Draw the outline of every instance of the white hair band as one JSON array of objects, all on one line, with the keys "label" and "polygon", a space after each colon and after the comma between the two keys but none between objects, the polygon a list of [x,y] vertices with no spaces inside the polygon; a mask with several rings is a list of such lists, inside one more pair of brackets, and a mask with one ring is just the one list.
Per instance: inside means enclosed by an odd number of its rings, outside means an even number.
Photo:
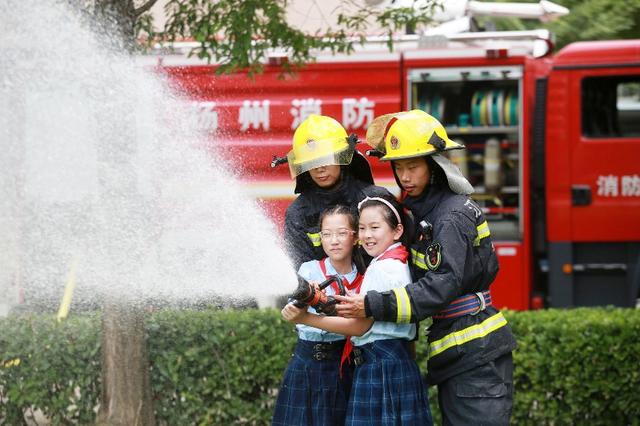
[{"label": "white hair band", "polygon": [[394,206],[387,200],[383,198],[379,197],[368,197],[368,196],[358,203],[358,211],[360,212],[363,204],[368,201],[377,201],[382,203],[388,207],[394,214],[398,222],[398,224],[402,224],[401,218],[398,212]]}]

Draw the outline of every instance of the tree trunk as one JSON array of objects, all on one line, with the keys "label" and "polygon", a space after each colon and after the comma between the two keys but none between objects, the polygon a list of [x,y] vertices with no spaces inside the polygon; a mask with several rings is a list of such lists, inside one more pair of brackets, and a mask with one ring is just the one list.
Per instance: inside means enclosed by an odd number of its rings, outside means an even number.
[{"label": "tree trunk", "polygon": [[[144,315],[139,306],[119,300],[109,299],[104,301],[102,324],[102,393],[98,423],[102,425],[125,426],[135,425],[148,426],[155,426],[155,421],[150,384],[149,363],[146,349]],[[137,10],[133,0],[94,0],[94,17],[101,28],[97,31],[103,31],[110,35],[113,41],[122,42],[120,46],[111,46],[116,49],[121,48],[128,52],[133,52],[135,45],[135,22],[139,15],[150,8],[156,0],[146,0]],[[109,153],[101,155],[102,161],[124,172],[131,172],[135,174],[135,170],[122,170],[123,164],[129,164],[134,144],[131,139],[134,134],[130,106],[126,103],[120,111],[122,121],[121,134],[108,142],[114,148]],[[136,198],[136,189],[126,178],[111,176],[103,177],[103,182],[111,182],[103,185],[105,194],[110,193],[105,187],[110,186],[120,192]],[[132,217],[136,212],[119,205],[119,212],[112,216]],[[116,205],[119,203],[103,193],[103,202]],[[131,271],[121,270],[125,279]],[[127,234],[127,230],[118,230],[122,234]]]},{"label": "tree trunk", "polygon": [[98,24],[104,27],[102,30],[109,34],[113,41],[118,41],[123,43],[121,47],[130,52],[134,50],[135,42],[135,24],[136,20],[135,9],[133,0],[95,0],[95,15]]},{"label": "tree trunk", "polygon": [[99,425],[128,426],[150,426],[155,424],[150,386],[149,367],[146,349],[143,314],[140,309],[132,306],[123,306],[121,302],[116,303],[111,301],[105,304],[102,322],[102,395],[99,419]]},{"label": "tree trunk", "polygon": [[[102,392],[98,424],[113,426],[155,426],[155,421],[150,383],[149,363],[146,349],[144,316],[139,303],[108,297],[103,306],[102,333]],[[105,139],[101,145],[107,147],[97,155],[105,166],[101,181],[103,192],[101,198],[107,217],[106,224],[123,224],[118,226],[112,226],[109,231],[112,241],[119,241],[122,245],[110,264],[125,280],[136,279],[136,256],[142,248],[142,243],[136,223],[141,224],[139,204],[142,200],[135,186],[136,165],[131,163],[135,155],[135,114],[132,103],[123,100],[122,104],[114,109],[119,125],[117,129],[109,128],[102,133]],[[94,12],[102,31],[106,31],[116,43],[111,48],[132,52],[135,45],[135,30],[136,10],[132,0],[96,0]],[[131,255],[128,260],[121,258],[121,252]]]}]

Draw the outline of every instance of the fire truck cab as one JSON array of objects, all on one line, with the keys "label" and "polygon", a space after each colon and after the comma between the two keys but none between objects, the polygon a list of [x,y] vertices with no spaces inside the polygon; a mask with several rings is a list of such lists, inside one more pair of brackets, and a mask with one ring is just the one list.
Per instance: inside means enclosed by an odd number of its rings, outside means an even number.
[{"label": "fire truck cab", "polygon": [[640,40],[583,42],[569,45],[555,55],[548,75],[536,80],[536,89],[539,93],[533,119],[546,129],[534,132],[533,147],[537,163],[534,186],[544,186],[544,193],[540,193],[535,204],[540,215],[532,227],[543,232],[534,242],[544,269],[548,270],[549,301],[552,306],[583,306],[598,305],[635,306],[640,282],[640,99]]}]

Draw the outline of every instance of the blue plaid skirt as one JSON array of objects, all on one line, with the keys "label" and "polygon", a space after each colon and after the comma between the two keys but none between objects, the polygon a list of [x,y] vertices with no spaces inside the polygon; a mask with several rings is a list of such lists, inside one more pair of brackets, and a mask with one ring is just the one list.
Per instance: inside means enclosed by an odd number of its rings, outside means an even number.
[{"label": "blue plaid skirt", "polygon": [[343,426],[351,387],[353,367],[346,361],[342,370],[342,378],[340,378],[339,367],[344,341],[334,342],[332,350],[326,351],[327,359],[317,360],[313,358],[315,345],[321,342],[314,342],[299,339],[292,357],[285,372],[282,385],[279,392],[271,425],[283,425],[300,426],[304,425],[323,426]]},{"label": "blue plaid skirt", "polygon": [[380,340],[358,347],[363,353],[364,362],[355,368],[353,384],[345,425],[388,426],[433,425],[428,399],[427,392],[422,380],[418,366],[409,354],[406,340],[397,339]]}]

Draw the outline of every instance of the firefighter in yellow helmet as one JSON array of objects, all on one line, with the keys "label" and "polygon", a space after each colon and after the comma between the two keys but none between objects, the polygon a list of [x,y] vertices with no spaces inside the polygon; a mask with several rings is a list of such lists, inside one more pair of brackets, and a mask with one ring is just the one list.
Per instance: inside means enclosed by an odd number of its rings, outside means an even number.
[{"label": "firefighter in yellow helmet", "polygon": [[511,414],[513,394],[513,370],[512,353],[517,344],[504,316],[492,304],[490,287],[498,271],[498,262],[491,240],[489,227],[479,206],[469,196],[474,189],[457,167],[441,153],[464,146],[449,139],[443,126],[434,118],[420,109],[377,117],[367,131],[367,142],[376,150],[383,161],[390,161],[394,175],[404,194],[403,205],[413,213],[417,237],[411,247],[413,284],[386,292],[369,291],[366,295],[339,298],[342,302],[337,308],[340,315],[351,317],[372,317],[376,320],[401,323],[419,321],[431,317],[433,322],[428,331],[428,383],[438,386],[439,403],[445,425],[478,424],[507,425]]},{"label": "firefighter in yellow helmet", "polygon": [[373,179],[370,167],[366,159],[355,147],[358,141],[356,134],[349,135],[341,124],[331,117],[312,114],[299,125],[294,134],[292,148],[286,157],[275,157],[272,166],[284,163],[288,163],[292,179],[296,179],[295,193],[300,196],[286,209],[284,235],[286,248],[296,270],[306,261],[322,259],[325,255],[322,249],[320,238],[319,219],[321,213],[329,207],[339,204],[349,206],[357,215],[357,204],[367,196],[390,195],[386,189],[373,185]]}]

